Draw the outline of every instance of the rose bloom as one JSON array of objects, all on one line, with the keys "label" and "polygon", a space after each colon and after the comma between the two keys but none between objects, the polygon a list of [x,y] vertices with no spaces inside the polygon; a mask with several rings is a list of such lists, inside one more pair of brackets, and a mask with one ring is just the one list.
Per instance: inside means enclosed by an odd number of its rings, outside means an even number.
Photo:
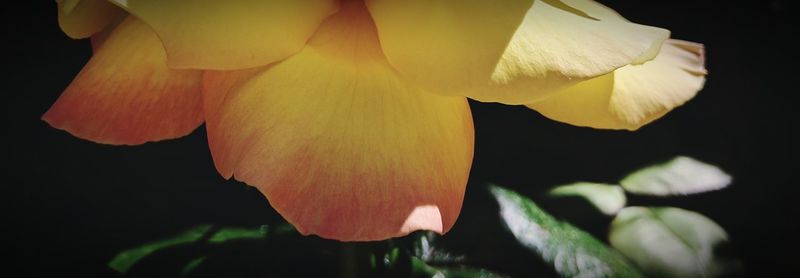
[{"label": "rose bloom", "polygon": [[42,119],[81,138],[105,144],[133,145],[185,136],[205,122],[211,154],[219,173],[259,188],[273,207],[302,233],[346,241],[380,240],[424,229],[444,234],[453,226],[460,211],[473,155],[474,129],[467,99],[527,106],[552,119],[575,125],[606,129],[636,129],[692,98],[704,83],[703,45],[669,39],[669,30],[632,23],[601,4],[585,0],[439,0],[305,0],[248,0],[226,1],[204,0],[58,0],[59,24],[70,38],[91,38],[95,54]]}]

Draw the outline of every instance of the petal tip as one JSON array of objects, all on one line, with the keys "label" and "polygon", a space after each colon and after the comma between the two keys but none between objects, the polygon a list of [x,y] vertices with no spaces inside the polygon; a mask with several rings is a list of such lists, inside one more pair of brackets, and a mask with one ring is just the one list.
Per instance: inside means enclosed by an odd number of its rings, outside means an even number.
[{"label": "petal tip", "polygon": [[423,205],[417,207],[411,212],[406,220],[401,227],[399,236],[403,236],[418,230],[429,230],[441,234],[446,233],[450,227],[443,227],[443,222],[442,215],[437,205]]},{"label": "petal tip", "polygon": [[679,49],[687,52],[692,55],[694,59],[691,63],[691,67],[685,67],[683,68],[693,74],[700,75],[706,75],[709,73],[705,67],[706,53],[704,44],[700,43],[676,39],[670,39],[665,42]]},{"label": "petal tip", "polygon": [[315,229],[304,226],[287,219],[297,230],[301,235],[306,236],[316,235],[322,238],[345,242],[366,241],[379,241],[391,238],[402,237],[419,230],[432,231],[441,235],[447,233],[453,225],[446,226],[440,210],[437,205],[421,205],[412,210],[403,224],[395,233],[372,233],[362,230],[362,233],[354,235],[344,235],[333,230]]}]

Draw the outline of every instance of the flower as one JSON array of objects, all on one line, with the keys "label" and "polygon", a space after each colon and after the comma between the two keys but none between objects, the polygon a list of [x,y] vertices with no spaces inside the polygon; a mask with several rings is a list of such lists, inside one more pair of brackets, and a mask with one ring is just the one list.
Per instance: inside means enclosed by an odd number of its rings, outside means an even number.
[{"label": "flower", "polygon": [[415,0],[204,1],[150,0],[65,0],[58,2],[59,24],[71,38],[91,37],[96,52],[43,118],[48,124],[90,141],[118,145],[132,145],[184,136],[205,122],[212,156],[219,173],[257,187],[275,209],[302,233],[346,241],[386,239],[422,229],[445,233],[453,226],[460,210],[473,154],[473,125],[467,99],[525,105],[550,118],[575,125],[609,129],[636,129],[692,98],[704,83],[702,45],[669,39],[669,30],[631,23],[603,5],[587,0],[508,0],[501,4],[490,0],[431,1]]}]

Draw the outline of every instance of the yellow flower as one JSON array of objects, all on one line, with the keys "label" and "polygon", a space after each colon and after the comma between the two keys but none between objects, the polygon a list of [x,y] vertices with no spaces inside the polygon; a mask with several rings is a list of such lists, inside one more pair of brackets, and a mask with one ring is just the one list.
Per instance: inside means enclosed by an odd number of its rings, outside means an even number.
[{"label": "yellow flower", "polygon": [[228,1],[206,0],[66,0],[59,2],[59,23],[69,37],[92,38],[96,53],[43,118],[53,126],[89,140],[109,144],[132,145],[184,136],[205,122],[214,163],[221,174],[251,184],[264,193],[271,205],[301,232],[339,240],[379,240],[423,229],[444,233],[452,227],[459,214],[473,154],[473,125],[467,99],[525,105],[555,120],[594,128],[635,129],[691,98],[702,87],[704,76],[702,45],[669,39],[668,30],[631,23],[597,2],[585,0],[436,0],[306,0],[246,0]]}]

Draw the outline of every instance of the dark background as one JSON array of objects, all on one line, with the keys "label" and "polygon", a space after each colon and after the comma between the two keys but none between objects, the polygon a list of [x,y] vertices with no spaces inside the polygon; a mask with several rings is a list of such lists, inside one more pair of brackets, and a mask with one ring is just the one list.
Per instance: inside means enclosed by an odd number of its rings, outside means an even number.
[{"label": "dark background", "polygon": [[[793,273],[797,268],[798,200],[795,168],[794,97],[797,92],[797,57],[795,9],[788,1],[602,1],[635,22],[672,29],[673,37],[705,43],[710,74],[705,88],[694,100],[636,132],[601,131],[559,124],[525,108],[472,102],[476,129],[476,154],[462,214],[450,234],[442,239],[452,250],[465,253],[484,266],[505,269],[506,273],[525,275],[538,271],[526,263],[535,257],[499,238],[505,234],[496,218],[497,207],[485,192],[485,183],[494,182],[531,196],[553,213],[604,239],[609,220],[576,202],[549,201],[539,196],[550,186],[577,181],[613,182],[634,169],[678,155],[688,155],[719,166],[734,176],[734,183],[726,190],[681,198],[631,198],[631,205],[670,205],[697,211],[715,220],[729,232],[735,250],[743,260],[746,273],[754,277]],[[174,234],[199,224],[252,227],[281,221],[258,191],[238,182],[223,180],[214,169],[202,127],[185,138],[133,147],[112,147],[84,141],[50,127],[39,119],[90,57],[89,41],[72,41],[60,32],[57,26],[55,4],[50,1],[17,1],[2,7],[3,55],[0,87],[2,120],[2,206],[3,251],[7,254],[0,271],[21,272],[25,276],[52,273],[68,276],[116,275],[105,265],[119,251]],[[257,250],[225,251],[211,265],[218,271],[258,273]],[[284,267],[307,267],[317,262],[298,255],[284,260]],[[312,237],[300,244],[326,246],[332,244]]]}]

